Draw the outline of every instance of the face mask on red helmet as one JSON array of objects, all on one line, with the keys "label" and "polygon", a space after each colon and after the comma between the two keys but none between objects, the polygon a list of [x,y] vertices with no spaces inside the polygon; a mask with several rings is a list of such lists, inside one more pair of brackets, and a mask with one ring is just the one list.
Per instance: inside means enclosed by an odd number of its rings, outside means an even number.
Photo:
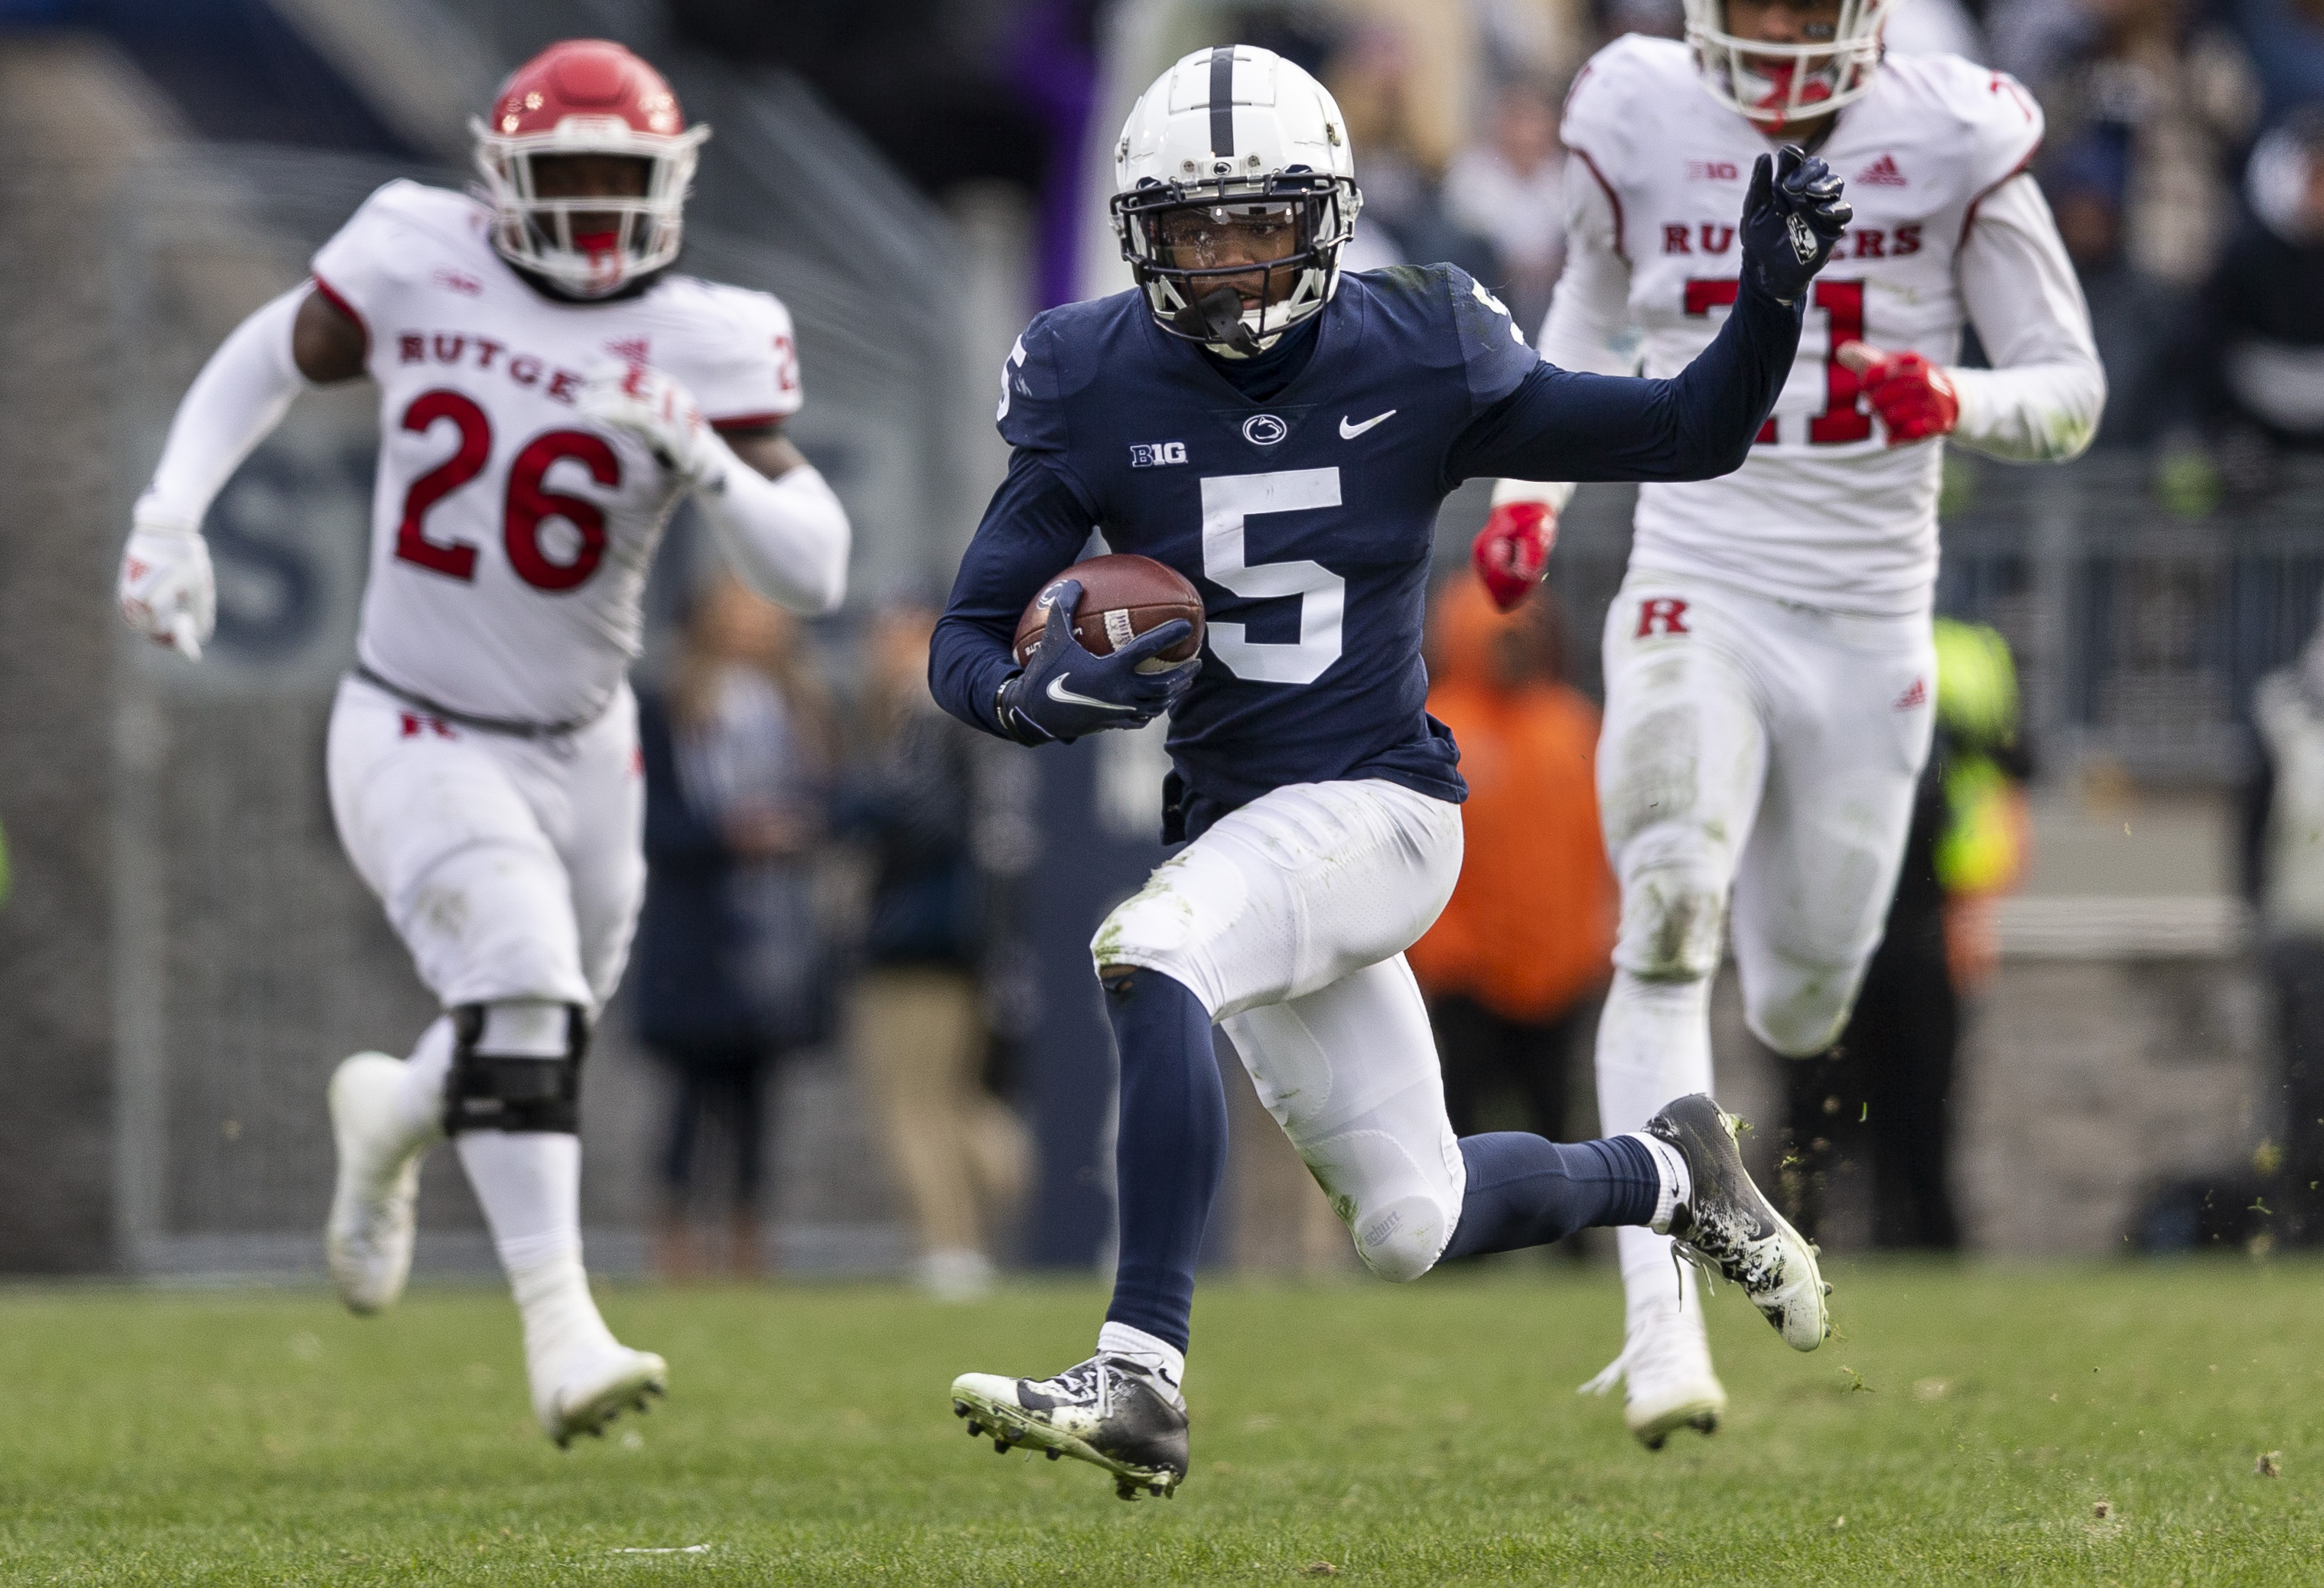
[{"label": "face mask on red helmet", "polygon": [[[706,127],[687,128],[675,95],[655,69],[623,47],[605,41],[580,40],[555,44],[518,69],[496,96],[491,117],[472,121],[484,196],[493,208],[493,245],[513,265],[577,298],[606,297],[675,261],[680,249],[684,205]],[[613,156],[642,164],[641,192],[544,190],[571,184],[543,183],[543,162],[573,156]]]}]

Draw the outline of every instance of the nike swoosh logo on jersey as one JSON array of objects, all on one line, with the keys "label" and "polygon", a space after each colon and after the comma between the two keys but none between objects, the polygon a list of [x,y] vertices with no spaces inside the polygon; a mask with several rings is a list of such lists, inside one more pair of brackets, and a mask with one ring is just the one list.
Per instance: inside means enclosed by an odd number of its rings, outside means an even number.
[{"label": "nike swoosh logo on jersey", "polygon": [[1086,706],[1108,710],[1128,712],[1135,709],[1131,706],[1106,701],[1069,689],[1065,686],[1070,676],[1066,674],[1052,679],[1045,690],[1048,697],[1062,704]]},{"label": "nike swoosh logo on jersey", "polygon": [[1360,423],[1352,424],[1345,415],[1342,418],[1339,427],[1339,432],[1342,439],[1353,439],[1394,416],[1399,411],[1388,410]]}]

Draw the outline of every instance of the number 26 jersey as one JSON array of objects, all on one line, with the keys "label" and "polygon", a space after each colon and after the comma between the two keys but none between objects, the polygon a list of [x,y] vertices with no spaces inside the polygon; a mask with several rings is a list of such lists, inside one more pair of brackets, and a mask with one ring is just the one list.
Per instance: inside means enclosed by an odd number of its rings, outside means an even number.
[{"label": "number 26 jersey", "polygon": [[648,364],[684,383],[707,420],[723,429],[766,426],[798,411],[801,399],[791,321],[782,304],[766,294],[666,273],[638,296],[597,304],[554,300],[528,285],[490,246],[486,208],[462,195],[400,180],[382,187],[315,255],[316,288],[361,323],[367,336],[366,370],[381,387],[381,446],[374,485],[373,541],[357,643],[363,663],[387,681],[465,713],[542,724],[592,718],[612,699],[642,641],[641,593],[656,545],[678,495],[666,474],[633,436],[585,420],[576,407],[586,375],[614,361]]},{"label": "number 26 jersey", "polygon": [[[2054,228],[2030,180],[2015,183],[2042,141],[2042,112],[2015,80],[1955,57],[1889,55],[1867,95],[1845,107],[1818,154],[1842,178],[1855,219],[1811,290],[1794,370],[1742,468],[1719,480],[1640,487],[1632,566],[1720,578],[1776,596],[1842,610],[1925,612],[1932,592],[1941,447],[1935,439],[1890,448],[1884,428],[1833,350],[1851,339],[1953,365],[1972,309],[1989,346],[2002,319],[2059,319],[2050,339],[2089,346],[2085,311]],[[1646,375],[1673,374],[1707,345],[1735,297],[1741,254],[1736,224],[1756,160],[1775,143],[1707,91],[1684,45],[1632,35],[1603,49],[1574,83],[1562,131],[1569,151],[1570,262],[1544,336],[1543,355],[1563,365],[1603,368],[1642,360]],[[2042,268],[2002,270],[1983,297],[1963,282],[1964,246],[1983,204],[2012,204]]]}]

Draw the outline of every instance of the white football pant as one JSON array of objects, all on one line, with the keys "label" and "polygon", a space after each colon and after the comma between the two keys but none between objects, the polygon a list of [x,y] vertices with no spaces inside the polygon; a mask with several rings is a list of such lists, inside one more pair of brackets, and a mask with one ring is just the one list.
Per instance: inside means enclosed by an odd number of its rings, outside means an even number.
[{"label": "white football pant", "polygon": [[1449,898],[1462,865],[1462,831],[1457,807],[1383,780],[1288,785],[1230,813],[1153,873],[1146,887],[1107,917],[1092,945],[1098,969],[1131,965],[1157,970],[1187,986],[1227,1032],[1266,1104],[1346,1223],[1367,1266],[1384,1278],[1409,1281],[1432,1268],[1457,1227],[1465,1190],[1465,1165],[1446,1113],[1440,1066],[1424,1001],[1401,952],[1431,926]]},{"label": "white football pant", "polygon": [[[1731,899],[1731,928],[1749,1029],[1778,1053],[1803,1058],[1837,1039],[1883,929],[1931,740],[1936,678],[1929,618],[1847,614],[1791,604],[1708,580],[1633,569],[1609,613],[1602,639],[1607,699],[1597,765],[1601,821],[1622,895],[1614,978],[1600,1020],[1595,1056],[1602,1134],[1638,1131],[1674,1097],[1712,1090],[1708,1003]],[[1667,1237],[1629,1228],[1617,1233],[1633,1316],[1674,1297]]]},{"label": "white football pant", "polygon": [[446,1008],[514,999],[577,1004],[593,1015],[615,988],[626,959],[644,887],[642,781],[637,762],[635,701],[625,687],[598,722],[560,740],[530,740],[446,724],[354,677],[342,681],[329,725],[327,769],[333,812],[345,849],[411,954],[420,979]]}]

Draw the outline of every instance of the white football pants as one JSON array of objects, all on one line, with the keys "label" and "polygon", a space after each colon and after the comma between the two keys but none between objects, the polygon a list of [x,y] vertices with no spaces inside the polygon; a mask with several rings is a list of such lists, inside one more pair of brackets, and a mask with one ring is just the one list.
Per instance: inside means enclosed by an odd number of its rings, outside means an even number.
[{"label": "white football pants", "polygon": [[539,1000],[579,1005],[594,1014],[619,983],[645,886],[642,782],[637,757],[635,702],[626,688],[599,721],[561,740],[529,740],[446,724],[354,677],[342,681],[330,722],[327,754],[329,794],[341,841],[356,870],[379,898],[424,983],[447,1008],[505,1000]]},{"label": "white football pants", "polygon": [[1396,1281],[1416,1279],[1434,1265],[1456,1229],[1465,1190],[1465,1165],[1446,1113],[1439,1060],[1422,996],[1402,955],[1440,914],[1459,875],[1463,841],[1458,807],[1382,780],[1289,785],[1229,814],[1153,873],[1146,887],[1107,917],[1092,945],[1098,969],[1132,965],[1162,972],[1192,990],[1231,1040],[1266,1104],[1351,1230],[1359,1253],[1371,1271]]},{"label": "white football pants", "polygon": [[[1731,928],[1749,1028],[1779,1054],[1803,1057],[1825,1049],[1840,1033],[1884,926],[1931,740],[1935,670],[1929,618],[1845,614],[1775,600],[1708,580],[1634,569],[1609,613],[1603,635],[1606,708],[1597,764],[1602,824],[1622,896],[1615,976],[1600,1023],[1595,1062],[1603,1134],[1638,1131],[1672,1098],[1711,1089],[1709,1000],[1731,898]],[[1667,1238],[1628,1228],[1617,1233],[1634,1319],[1644,1304],[1674,1297]]]}]

